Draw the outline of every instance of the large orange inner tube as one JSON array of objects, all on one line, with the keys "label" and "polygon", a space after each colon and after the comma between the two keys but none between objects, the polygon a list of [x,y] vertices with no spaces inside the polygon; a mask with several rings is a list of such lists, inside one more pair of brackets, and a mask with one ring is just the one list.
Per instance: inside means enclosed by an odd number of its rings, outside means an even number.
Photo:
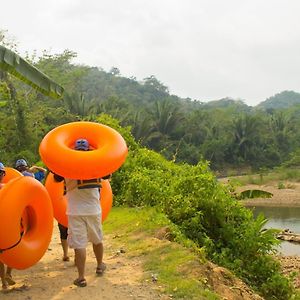
[{"label": "large orange inner tube", "polygon": [[[59,126],[47,133],[40,144],[39,151],[42,160],[50,170],[66,178],[81,179],[90,179],[103,177],[116,171],[124,162],[128,152],[125,140],[117,131],[105,125],[93,122],[82,122],[69,123]],[[73,149],[75,142],[78,138],[83,138],[89,141],[90,147],[90,151],[78,151]]]},{"label": "large orange inner tube", "polygon": [[[4,177],[2,181],[3,184],[5,184],[16,178],[24,176],[23,175],[23,174],[17,170],[13,168],[9,167],[5,167],[5,171],[6,175]],[[22,224],[21,229],[21,231],[27,231],[28,227],[29,220],[29,211],[26,210],[28,209],[25,209],[22,215],[21,224]]]},{"label": "large orange inner tube", "polygon": [[[7,265],[16,269],[25,269],[33,265],[39,261],[46,251],[49,245],[51,239],[53,226],[53,211],[50,198],[46,189],[40,182],[33,178],[23,176],[8,182],[0,191],[0,249],[6,249],[0,255],[0,260]],[[22,231],[22,220],[25,210],[28,216],[27,228],[21,237],[20,231]]]},{"label": "large orange inner tube", "polygon": [[[52,173],[49,173],[47,177],[45,182],[45,186],[48,192],[52,202],[53,208],[53,213],[56,220],[61,224],[66,227],[68,227],[68,221],[66,213],[67,204],[67,200],[65,196],[63,196],[64,186],[63,182],[56,182]],[[100,203],[102,210],[102,223],[106,219],[111,209],[112,205],[112,198],[113,200],[112,190],[110,184],[108,180],[101,181],[102,187],[100,191]]]}]

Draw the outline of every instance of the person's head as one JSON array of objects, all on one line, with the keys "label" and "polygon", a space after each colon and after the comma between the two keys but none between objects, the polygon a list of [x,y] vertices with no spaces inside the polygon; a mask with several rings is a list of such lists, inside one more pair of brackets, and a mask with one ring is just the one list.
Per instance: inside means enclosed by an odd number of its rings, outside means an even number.
[{"label": "person's head", "polygon": [[88,151],[89,149],[89,142],[85,139],[77,139],[75,142],[75,144],[74,149],[77,150],[84,151]]},{"label": "person's head", "polygon": [[19,171],[21,172],[26,170],[28,167],[28,165],[25,159],[18,159],[15,164],[15,168]]},{"label": "person's head", "polygon": [[4,177],[6,173],[4,165],[1,161],[0,163],[0,183],[3,179],[3,177]]}]

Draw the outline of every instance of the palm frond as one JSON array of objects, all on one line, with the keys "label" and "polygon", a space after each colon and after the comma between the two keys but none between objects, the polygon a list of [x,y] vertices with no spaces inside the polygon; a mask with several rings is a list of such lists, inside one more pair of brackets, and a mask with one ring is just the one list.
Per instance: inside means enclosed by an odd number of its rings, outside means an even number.
[{"label": "palm frond", "polygon": [[55,98],[61,98],[64,90],[64,89],[47,76],[25,60],[17,54],[10,50],[0,45],[0,68],[8,72],[45,95]]}]

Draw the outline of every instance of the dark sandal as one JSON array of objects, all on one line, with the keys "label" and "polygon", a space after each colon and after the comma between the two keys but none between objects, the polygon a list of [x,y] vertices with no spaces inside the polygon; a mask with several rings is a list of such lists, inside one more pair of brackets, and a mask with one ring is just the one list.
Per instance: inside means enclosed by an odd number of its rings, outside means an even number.
[{"label": "dark sandal", "polygon": [[63,261],[67,262],[71,260],[70,259],[67,255],[66,257],[63,257]]},{"label": "dark sandal", "polygon": [[96,268],[96,274],[99,276],[103,275],[103,274],[106,269],[106,265],[103,263],[102,262],[101,266]]},{"label": "dark sandal", "polygon": [[75,279],[73,283],[75,283],[73,284],[79,287],[86,287],[87,285],[86,279]]}]

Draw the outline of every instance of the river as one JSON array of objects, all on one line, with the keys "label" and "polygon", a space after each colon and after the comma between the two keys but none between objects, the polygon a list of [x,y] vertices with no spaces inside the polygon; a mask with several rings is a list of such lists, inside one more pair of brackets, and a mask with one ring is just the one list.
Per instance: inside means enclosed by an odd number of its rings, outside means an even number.
[{"label": "river", "polygon": [[[300,207],[256,207],[252,208],[255,216],[259,214],[259,213],[263,213],[268,220],[264,228],[286,229],[290,229],[289,230],[296,233],[300,233]],[[294,243],[283,241],[278,250],[284,255],[300,255],[300,243]]]}]

